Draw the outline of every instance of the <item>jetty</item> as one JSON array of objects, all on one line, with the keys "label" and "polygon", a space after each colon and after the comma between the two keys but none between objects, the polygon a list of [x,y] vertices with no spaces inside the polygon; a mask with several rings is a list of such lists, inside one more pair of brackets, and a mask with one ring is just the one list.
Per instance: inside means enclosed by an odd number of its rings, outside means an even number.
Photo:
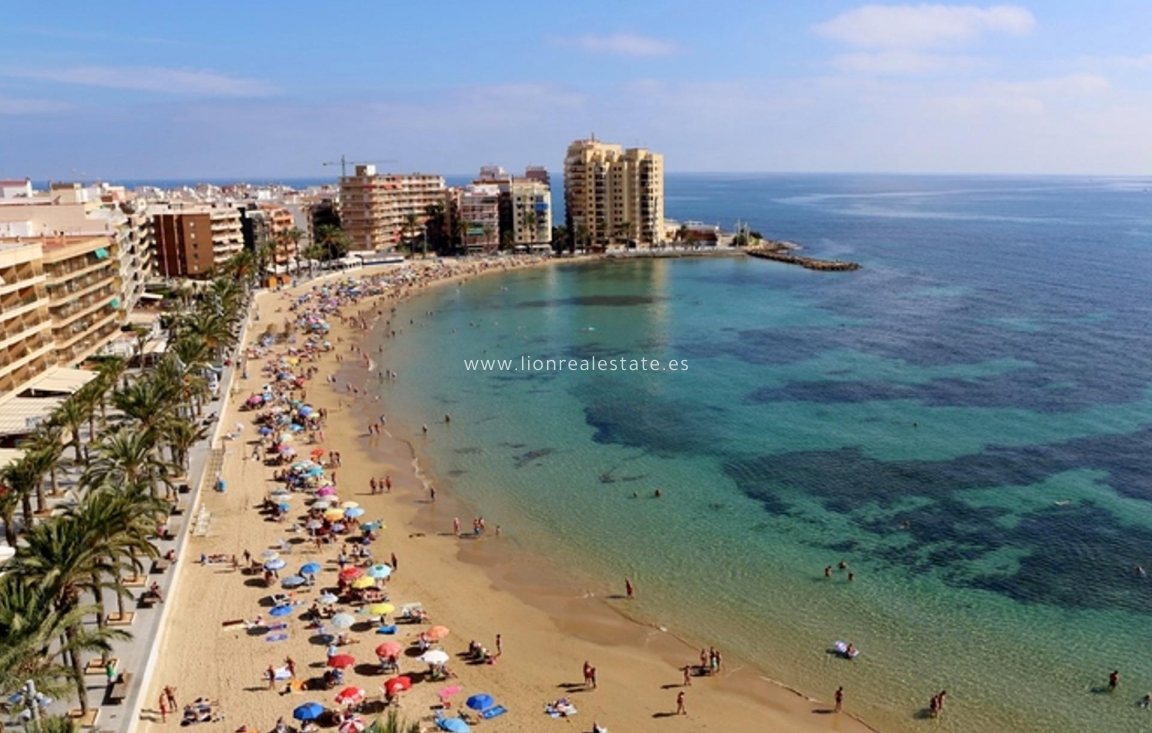
[{"label": "jetty", "polygon": [[791,243],[775,241],[765,241],[761,244],[747,247],[744,251],[749,255],[784,263],[798,265],[810,270],[823,271],[854,271],[860,269],[861,265],[855,262],[839,260],[826,260],[802,256],[793,253],[799,246]]}]

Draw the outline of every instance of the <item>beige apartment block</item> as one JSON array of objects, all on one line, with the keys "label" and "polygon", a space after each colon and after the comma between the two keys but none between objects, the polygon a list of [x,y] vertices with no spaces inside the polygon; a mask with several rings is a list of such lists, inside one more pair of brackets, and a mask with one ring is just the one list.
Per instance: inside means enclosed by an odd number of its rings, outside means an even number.
[{"label": "beige apartment block", "polygon": [[552,221],[550,188],[547,182],[538,179],[522,178],[515,178],[508,184],[513,238],[513,244],[520,245],[549,244],[552,239]]},{"label": "beige apartment block", "polygon": [[14,242],[0,241],[0,396],[16,390],[47,370],[53,363],[53,339],[42,247],[39,242]]},{"label": "beige apartment block", "polygon": [[51,316],[55,365],[72,366],[91,356],[115,336],[124,320],[124,308],[115,238],[108,236],[47,237],[41,241],[49,312]]},{"label": "beige apartment block", "polygon": [[466,186],[459,194],[459,211],[463,227],[463,243],[466,248],[481,249],[493,251],[499,247],[500,225],[500,205],[501,191],[499,185],[492,183],[476,183]]},{"label": "beige apartment block", "polygon": [[[446,190],[443,176],[429,174],[379,174],[374,165],[357,165],[354,175],[341,178],[339,210],[341,226],[351,240],[351,248],[360,252],[395,248],[405,236],[414,236],[423,229],[429,206],[444,203]],[[415,230],[410,223],[411,217],[415,217]]]},{"label": "beige apartment block", "polygon": [[569,232],[582,246],[581,235],[595,248],[625,247],[634,244],[645,249],[663,241],[664,199],[664,178],[663,155],[640,148],[623,149],[620,145],[604,143],[593,138],[573,142],[568,148],[565,160],[565,199]]}]

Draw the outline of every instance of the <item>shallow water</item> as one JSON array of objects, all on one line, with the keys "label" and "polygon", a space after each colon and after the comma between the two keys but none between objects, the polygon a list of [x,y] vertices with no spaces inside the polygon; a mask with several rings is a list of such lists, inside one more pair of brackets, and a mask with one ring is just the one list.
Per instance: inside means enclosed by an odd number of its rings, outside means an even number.
[{"label": "shallow water", "polygon": [[[515,541],[615,590],[625,575],[637,580],[639,613],[687,636],[715,644],[774,678],[826,698],[843,683],[855,710],[882,730],[918,730],[929,724],[918,718],[932,693],[948,689],[948,715],[931,726],[946,731],[1050,731],[1137,730],[1152,723],[1135,702],[1152,684],[1142,628],[1152,610],[1152,587],[1133,567],[1152,564],[1152,307],[1152,237],[1152,195],[1133,181],[994,178],[669,176],[669,214],[683,219],[746,220],[767,235],[803,242],[811,254],[863,262],[857,273],[819,273],[749,258],[611,263],[530,271],[434,290],[404,305],[394,324],[404,330],[381,361],[401,378],[381,390],[393,418],[431,425],[430,437],[417,445],[441,477]],[[525,357],[685,360],[687,371],[468,372],[464,359]],[[825,650],[840,638],[864,650],[854,663],[829,657]],[[1121,669],[1125,684],[1115,695],[1096,693],[1113,667]],[[858,577],[824,579],[823,568],[844,559]]]}]

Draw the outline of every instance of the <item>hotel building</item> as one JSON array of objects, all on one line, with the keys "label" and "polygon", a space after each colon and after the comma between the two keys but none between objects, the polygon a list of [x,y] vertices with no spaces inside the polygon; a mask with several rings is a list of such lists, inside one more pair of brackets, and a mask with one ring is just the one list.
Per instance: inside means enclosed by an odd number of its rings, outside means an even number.
[{"label": "hotel building", "polygon": [[229,206],[202,206],[163,211],[154,214],[153,225],[156,247],[155,262],[158,273],[164,277],[205,278],[214,267],[221,265],[243,249],[244,241],[240,212]]},{"label": "hotel building", "polygon": [[604,143],[593,139],[574,141],[568,148],[564,166],[565,184],[566,223],[571,237],[586,235],[586,241],[577,241],[578,245],[590,244],[595,248],[636,246],[649,247],[663,240],[664,218],[664,182],[663,155],[640,148],[623,149],[620,145]]}]

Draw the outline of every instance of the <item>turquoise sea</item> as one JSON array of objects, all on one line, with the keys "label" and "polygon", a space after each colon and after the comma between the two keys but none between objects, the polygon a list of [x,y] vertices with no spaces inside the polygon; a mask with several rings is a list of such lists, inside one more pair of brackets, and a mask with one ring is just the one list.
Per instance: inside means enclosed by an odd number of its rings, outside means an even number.
[{"label": "turquoise sea", "polygon": [[[1136,703],[1152,686],[1152,581],[1135,570],[1152,562],[1152,183],[1133,179],[669,175],[668,216],[732,224],[739,217],[767,235],[803,243],[811,255],[852,259],[865,265],[856,273],[819,273],[749,258],[638,261],[555,267],[434,290],[402,306],[380,366],[399,371],[400,381],[380,387],[393,423],[430,424],[429,437],[415,442],[433,472],[517,544],[609,589],[631,576],[641,591],[636,612],[824,700],[844,684],[854,711],[883,731],[1043,732],[1152,731],[1152,713]],[[679,371],[468,371],[465,359],[522,357],[685,360]],[[930,696],[948,690],[948,714],[935,722],[923,716]],[[841,638],[863,650],[853,662],[831,657],[826,650]],[[823,569],[842,560],[857,574],[825,579]],[[1104,690],[1110,670],[1120,669],[1123,683],[1114,695]]]}]

